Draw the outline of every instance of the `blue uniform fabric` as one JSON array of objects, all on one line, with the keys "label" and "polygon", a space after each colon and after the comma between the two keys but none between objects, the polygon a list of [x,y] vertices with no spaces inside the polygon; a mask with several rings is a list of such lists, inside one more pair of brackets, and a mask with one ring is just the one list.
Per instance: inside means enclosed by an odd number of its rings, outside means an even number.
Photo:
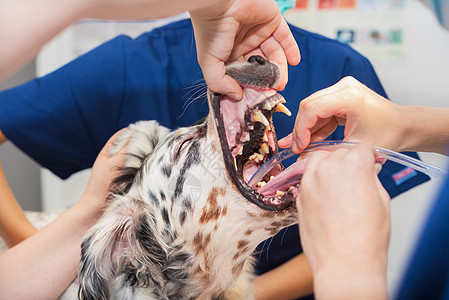
[{"label": "blue uniform fabric", "polygon": [[449,175],[445,180],[441,190],[432,208],[419,239],[417,245],[405,274],[396,299],[400,300],[427,299],[437,300],[444,299],[449,299]]},{"label": "blue uniform fabric", "polygon": [[[63,179],[78,171],[90,167],[104,144],[112,134],[131,123],[140,120],[156,120],[169,128],[190,125],[208,114],[207,102],[204,97],[205,85],[197,60],[193,32],[190,20],[182,20],[143,34],[136,39],[120,36],[100,46],[43,78],[33,80],[21,86],[0,93],[0,128],[11,141],[36,161]],[[286,106],[293,112],[293,117],[275,113],[274,120],[278,137],[284,137],[292,130],[300,101],[313,93],[336,83],[345,76],[352,76],[379,94],[387,96],[370,62],[348,45],[290,26],[292,32],[300,47],[302,58],[299,66],[289,67],[289,82],[282,94],[287,101]],[[297,226],[282,230],[277,236],[259,246],[258,272],[262,273],[279,265],[301,252]],[[416,172],[402,176],[403,167],[388,161],[379,175],[391,198],[427,180],[427,176]],[[342,139],[344,131],[340,128],[329,139]]]}]

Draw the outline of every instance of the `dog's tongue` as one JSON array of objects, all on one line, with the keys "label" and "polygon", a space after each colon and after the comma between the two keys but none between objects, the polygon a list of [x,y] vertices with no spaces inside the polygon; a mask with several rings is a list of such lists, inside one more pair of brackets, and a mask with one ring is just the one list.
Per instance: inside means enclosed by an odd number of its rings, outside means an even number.
[{"label": "dog's tongue", "polygon": [[286,190],[292,186],[296,185],[296,184],[300,183],[303,174],[307,163],[307,158],[298,161],[291,165],[286,169],[272,179],[266,184],[257,190],[260,193],[267,197],[271,197],[275,195],[278,190],[283,191],[281,190]]}]

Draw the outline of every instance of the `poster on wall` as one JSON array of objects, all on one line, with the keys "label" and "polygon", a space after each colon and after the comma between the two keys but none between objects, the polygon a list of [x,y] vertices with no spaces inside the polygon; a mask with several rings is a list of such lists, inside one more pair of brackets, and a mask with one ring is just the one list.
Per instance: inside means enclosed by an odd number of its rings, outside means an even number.
[{"label": "poster on wall", "polygon": [[405,59],[406,52],[405,37],[405,31],[407,20],[407,16],[405,0],[297,0],[294,8],[287,11],[285,17],[290,23],[307,30],[321,34],[325,36],[339,40],[340,42],[347,43],[363,54],[374,60],[391,61],[401,61]]}]

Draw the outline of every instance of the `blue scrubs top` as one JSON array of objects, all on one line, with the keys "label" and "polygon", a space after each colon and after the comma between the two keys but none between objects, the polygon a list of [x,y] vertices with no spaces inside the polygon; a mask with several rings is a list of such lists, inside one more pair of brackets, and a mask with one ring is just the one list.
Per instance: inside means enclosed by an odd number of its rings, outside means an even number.
[{"label": "blue scrubs top", "polygon": [[396,298],[400,300],[427,299],[437,300],[444,299],[449,299],[449,175],[444,182],[440,193],[430,213],[423,229],[416,248],[412,256]]},{"label": "blue scrubs top", "polygon": [[[207,102],[204,96],[205,85],[197,59],[193,32],[190,20],[182,20],[148,32],[135,39],[123,35],[107,42],[43,78],[36,79],[18,87],[0,93],[0,129],[13,143],[39,163],[60,177],[65,178],[80,170],[91,167],[97,155],[110,136],[120,129],[138,120],[156,120],[169,128],[190,125],[208,114]],[[294,117],[288,117],[282,114],[274,114],[274,121],[278,137],[283,137],[292,131],[300,101],[313,93],[336,83],[345,76],[352,76],[382,96],[387,97],[370,62],[348,45],[290,26],[292,32],[300,47],[302,58],[299,66],[289,67],[289,81],[282,94],[287,101],[286,105],[291,111]],[[285,229],[272,239],[260,245],[257,268],[260,274],[281,264],[301,252],[297,225]],[[388,161],[379,175],[391,198],[427,180],[427,176],[410,170]],[[329,139],[342,139],[344,131],[340,128]]]}]

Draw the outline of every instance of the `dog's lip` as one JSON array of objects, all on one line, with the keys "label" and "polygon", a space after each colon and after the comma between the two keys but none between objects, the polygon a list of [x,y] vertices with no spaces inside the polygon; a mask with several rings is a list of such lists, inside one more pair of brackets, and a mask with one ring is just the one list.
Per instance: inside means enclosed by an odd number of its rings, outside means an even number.
[{"label": "dog's lip", "polygon": [[283,201],[279,203],[270,203],[270,197],[266,197],[258,193],[253,188],[249,187],[242,177],[238,175],[237,171],[234,165],[234,158],[230,152],[223,121],[224,118],[220,109],[220,105],[222,94],[211,92],[208,93],[211,100],[211,104],[215,123],[219,137],[226,169],[232,181],[242,195],[248,200],[254,204],[265,210],[274,211],[280,211],[295,206],[295,201]]}]

